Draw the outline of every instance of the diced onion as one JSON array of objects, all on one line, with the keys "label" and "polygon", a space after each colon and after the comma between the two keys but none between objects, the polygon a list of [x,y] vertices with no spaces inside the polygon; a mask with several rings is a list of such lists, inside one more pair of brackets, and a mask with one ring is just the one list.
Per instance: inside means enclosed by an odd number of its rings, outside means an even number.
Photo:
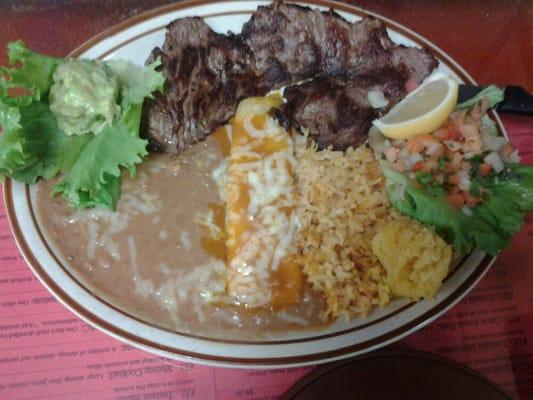
[{"label": "diced onion", "polygon": [[284,321],[292,323],[303,326],[305,326],[309,325],[309,321],[307,319],[291,314],[290,313],[284,311],[277,314],[277,317]]},{"label": "diced onion", "polygon": [[406,185],[402,183],[398,183],[394,185],[393,193],[395,198],[399,199],[400,200],[404,200],[405,196],[405,193]]},{"label": "diced onion", "polygon": [[507,141],[504,137],[500,136],[495,136],[488,133],[484,133],[482,137],[483,143],[484,146],[486,150],[493,151],[499,151],[507,142]]},{"label": "diced onion", "polygon": [[[368,142],[370,146],[376,154],[380,154],[384,153],[387,147],[387,143],[388,141],[384,135],[376,128],[372,126],[369,131],[369,135]],[[389,144],[390,147],[390,141]]]},{"label": "diced onion", "polygon": [[471,183],[469,175],[467,171],[463,170],[462,170],[458,172],[459,180],[458,186],[461,190],[466,191],[470,190],[470,185]]},{"label": "diced onion", "polygon": [[408,160],[410,165],[413,165],[418,162],[423,160],[423,158],[421,154],[417,153],[413,153],[408,156]]},{"label": "diced onion", "polygon": [[383,93],[379,91],[372,90],[368,92],[367,97],[368,101],[372,108],[377,109],[385,107],[389,104],[389,102],[385,97]]},{"label": "diced onion", "polygon": [[462,207],[462,211],[465,215],[470,216],[474,215],[473,214],[473,212],[471,208],[466,205]]},{"label": "diced onion", "polygon": [[494,151],[490,153],[484,158],[484,162],[490,165],[494,170],[497,173],[501,172],[504,168],[504,165],[499,154],[498,153]]},{"label": "diced onion", "polygon": [[444,144],[449,150],[454,152],[457,151],[461,149],[461,144],[459,143],[460,142],[448,140],[450,141],[445,141],[443,142]]},{"label": "diced onion", "polygon": [[410,152],[407,148],[408,147],[403,147],[400,151],[398,155],[399,158],[403,159],[407,159],[411,153]]},{"label": "diced onion", "polygon": [[392,145],[399,148],[404,146],[406,142],[406,140],[402,139],[396,139],[392,141]]},{"label": "diced onion", "polygon": [[441,144],[437,142],[438,143],[432,143],[427,147],[426,152],[429,156],[433,156],[438,154],[442,149],[442,145]]},{"label": "diced onion", "polygon": [[423,158],[420,154],[416,153],[411,153],[407,155],[402,155],[404,156],[400,159],[405,163],[407,170],[411,170],[414,165],[418,162],[423,160]]},{"label": "diced onion", "polygon": [[479,137],[479,132],[476,125],[471,123],[469,124],[464,124],[460,126],[458,128],[463,137],[468,141],[468,140],[472,140]]}]

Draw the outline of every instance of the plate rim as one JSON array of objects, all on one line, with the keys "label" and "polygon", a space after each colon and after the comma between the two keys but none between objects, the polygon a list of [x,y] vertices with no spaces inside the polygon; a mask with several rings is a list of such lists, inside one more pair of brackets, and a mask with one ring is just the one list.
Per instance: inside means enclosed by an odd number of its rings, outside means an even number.
[{"label": "plate rim", "polygon": [[[27,264],[43,285],[64,305],[72,312],[86,322],[112,336],[142,349],[161,354],[171,358],[225,366],[263,367],[308,365],[347,357],[381,347],[400,339],[430,323],[462,299],[476,284],[492,265],[496,258],[485,255],[475,267],[469,276],[444,299],[436,306],[425,311],[415,319],[407,321],[399,327],[363,342],[329,351],[296,356],[263,359],[255,357],[248,358],[214,357],[208,354],[191,352],[184,349],[170,348],[134,335],[117,326],[109,324],[73,299],[58,286],[48,275],[33,253],[18,223],[13,202],[13,182],[7,178],[3,186],[5,208],[10,227],[18,247]],[[382,19],[387,26],[417,43],[428,47],[459,76],[467,82],[475,83],[472,77],[454,60],[440,48],[425,38],[401,24],[380,15],[352,5],[326,0],[310,0],[298,3],[310,6],[326,6],[358,16],[369,15]],[[234,3],[234,0],[215,1],[211,0],[186,0],[179,3],[166,5],[149,10],[125,20],[95,35],[69,53],[68,57],[78,56],[102,41],[111,37],[140,23],[165,14],[205,4]],[[502,133],[507,136],[505,129],[497,114],[493,114]],[[269,345],[266,343],[249,342],[237,344],[241,346]],[[215,341],[216,339],[202,339],[200,340]],[[175,332],[178,337],[184,334]],[[269,4],[269,0],[261,3]],[[245,0],[240,3],[250,3]],[[143,320],[143,324],[150,324]],[[278,344],[271,341],[271,345]]]}]

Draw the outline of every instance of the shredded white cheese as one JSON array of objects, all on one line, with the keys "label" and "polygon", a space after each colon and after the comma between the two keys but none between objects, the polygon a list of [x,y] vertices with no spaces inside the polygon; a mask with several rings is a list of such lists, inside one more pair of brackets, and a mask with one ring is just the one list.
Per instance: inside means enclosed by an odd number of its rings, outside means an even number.
[{"label": "shredded white cheese", "polygon": [[222,234],[221,228],[215,223],[214,218],[214,211],[210,209],[206,212],[197,212],[195,216],[195,222],[200,225],[208,229],[211,238],[216,239],[220,238]]},{"label": "shredded white cheese", "polygon": [[[279,268],[281,262],[289,254],[297,225],[297,219],[291,208],[295,206],[294,191],[294,177],[292,173],[295,167],[293,142],[288,135],[273,118],[267,117],[264,128],[258,129],[252,124],[252,117],[244,117],[243,126],[247,134],[252,138],[251,142],[232,146],[226,181],[226,197],[239,195],[243,182],[247,185],[247,195],[248,199],[247,216],[251,230],[241,234],[239,249],[236,255],[229,261],[228,284],[229,293],[240,303],[255,306],[267,304],[272,300],[271,274]],[[265,153],[259,151],[265,140],[284,141],[285,146],[280,146],[280,150]],[[226,216],[227,227],[233,223],[238,225],[241,218],[240,210],[233,210],[229,206]],[[226,201],[236,203],[236,198],[226,198]],[[230,239],[226,244],[233,247],[235,243]]]},{"label": "shredded white cheese", "polygon": [[[116,261],[121,261],[121,256],[118,243],[119,235],[128,228],[132,216],[139,214],[151,214],[160,210],[162,206],[161,201],[158,196],[146,192],[138,191],[134,193],[123,194],[117,211],[112,211],[102,208],[98,208],[78,211],[71,216],[68,221],[69,224],[79,224],[85,228],[87,232],[87,258],[90,260],[96,260],[98,251],[103,251],[105,255]],[[140,180],[147,179],[149,177],[141,175]]]},{"label": "shredded white cheese", "polygon": [[145,298],[149,296],[154,293],[154,284],[152,280],[143,278],[140,274],[137,263],[137,253],[136,249],[135,240],[132,236],[128,236],[128,243],[130,262],[136,294]]},{"label": "shredded white cheese", "polygon": [[226,196],[227,172],[228,164],[229,160],[226,158],[221,161],[219,165],[212,171],[211,176],[215,183],[216,183],[220,199],[225,202]]},{"label": "shredded white cheese", "polygon": [[181,231],[180,234],[180,244],[185,250],[189,250],[192,248],[192,244],[189,233],[186,231]]}]

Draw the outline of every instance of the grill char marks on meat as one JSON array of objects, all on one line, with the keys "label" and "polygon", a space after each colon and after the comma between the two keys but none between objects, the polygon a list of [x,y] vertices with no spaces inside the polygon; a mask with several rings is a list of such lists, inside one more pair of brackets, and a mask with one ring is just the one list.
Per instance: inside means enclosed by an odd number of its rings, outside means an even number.
[{"label": "grill char marks on meat", "polygon": [[166,78],[164,94],[159,94],[145,105],[143,120],[143,133],[148,139],[152,150],[164,151],[178,153],[190,145],[203,140],[218,126],[232,117],[239,101],[243,98],[265,93],[269,88],[261,88],[254,70],[249,67],[254,64],[249,48],[233,36],[217,34],[199,17],[178,19],[169,25],[163,47],[154,49],[147,63],[154,61],[157,57],[161,57],[163,71]]},{"label": "grill char marks on meat", "polygon": [[[374,18],[366,18],[356,23],[350,23],[332,11],[324,12],[281,2],[276,2],[268,6],[259,8],[245,25],[239,35],[224,35],[213,32],[200,18],[183,18],[170,23],[163,47],[154,49],[148,61],[161,57],[166,81],[165,91],[146,103],[143,118],[143,135],[149,139],[151,149],[177,153],[190,145],[203,140],[218,126],[232,117],[239,101],[246,97],[264,95],[270,90],[311,78],[320,78],[315,85],[331,92],[323,98],[345,108],[347,115],[338,107],[335,114],[338,119],[332,126],[341,127],[353,120],[354,129],[345,128],[336,132],[361,132],[365,135],[374,113],[354,94],[367,89],[356,87],[367,80],[358,76],[388,75],[390,70],[401,75],[404,83],[410,79],[420,83],[438,63],[433,56],[425,50],[395,45],[390,39],[382,22]],[[312,104],[299,101],[299,107],[288,107],[284,114],[284,119],[294,125],[305,126],[311,123],[322,130],[325,120],[313,122],[302,116],[308,113],[298,109]],[[324,147],[329,143],[342,148],[347,139],[334,140],[330,131],[313,131],[314,136]],[[300,90],[313,91],[309,85]],[[351,118],[353,113],[359,115],[358,119]],[[355,113],[351,106],[358,107]],[[349,101],[343,103],[346,95]],[[293,102],[298,96],[292,96]]]},{"label": "grill char marks on meat", "polygon": [[[277,117],[287,129],[294,127],[299,128],[303,127],[308,130],[308,137],[316,143],[319,149],[331,147],[335,150],[345,150],[349,147],[355,148],[365,142],[372,120],[382,115],[395,104],[405,96],[404,86],[405,80],[402,74],[394,70],[384,70],[378,75],[360,75],[351,79],[326,77],[313,80],[302,84],[289,87],[285,89],[284,95],[287,101],[276,113]],[[368,91],[378,91],[384,94],[389,103],[386,107],[379,109],[372,108],[368,100]]]},{"label": "grill char marks on meat", "polygon": [[392,68],[404,71],[407,77],[420,82],[437,66],[437,61],[428,51],[414,48],[409,48],[393,43],[387,34],[385,25],[378,19],[369,17],[355,23],[350,23],[332,10],[325,12],[296,5],[276,2],[271,5],[259,7],[248,22],[244,24],[241,35],[242,40],[249,46],[255,57],[257,70],[273,87],[309,78],[318,75],[337,75],[350,76],[373,73],[377,70]]}]

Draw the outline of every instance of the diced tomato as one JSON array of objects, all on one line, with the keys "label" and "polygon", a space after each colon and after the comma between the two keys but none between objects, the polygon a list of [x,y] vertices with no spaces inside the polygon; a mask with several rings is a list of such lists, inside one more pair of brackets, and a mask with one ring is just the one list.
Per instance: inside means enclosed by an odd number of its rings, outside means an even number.
[{"label": "diced tomato", "polygon": [[436,130],[433,134],[434,137],[442,141],[444,141],[455,140],[459,138],[459,133],[456,127],[451,123],[446,123],[440,128]]},{"label": "diced tomato", "polygon": [[409,139],[406,144],[406,148],[412,153],[421,153],[424,149],[429,147],[433,145],[440,145],[439,141],[430,134],[423,134],[421,135],[415,136]]},{"label": "diced tomato", "polygon": [[412,153],[420,153],[424,150],[424,146],[418,139],[417,141],[417,137],[416,137],[408,139],[406,144],[406,148]]},{"label": "diced tomato", "polygon": [[481,163],[479,166],[479,172],[482,177],[485,177],[489,175],[492,169],[492,168],[489,164],[485,163]]},{"label": "diced tomato", "polygon": [[460,183],[460,179],[459,175],[455,174],[448,176],[448,183],[452,185],[458,185]]},{"label": "diced tomato", "polygon": [[438,168],[439,166],[438,158],[436,157],[431,157],[433,158],[429,158],[426,160],[424,172],[430,172],[433,170]]},{"label": "diced tomato", "polygon": [[471,195],[468,191],[464,191],[466,192],[463,192],[463,195],[467,205],[470,207],[474,207],[475,206],[481,202],[481,198],[475,197]]},{"label": "diced tomato", "polygon": [[419,161],[414,164],[411,169],[412,172],[416,172],[421,171],[431,173],[433,170],[438,168],[438,159],[434,158],[427,158],[429,159]]},{"label": "diced tomato", "polygon": [[452,173],[456,172],[456,168],[452,165],[452,163],[447,161],[445,164],[444,171],[446,173]]},{"label": "diced tomato", "polygon": [[425,165],[425,161],[423,160],[422,160],[415,163],[412,168],[412,172],[422,171],[423,170]]},{"label": "diced tomato", "polygon": [[465,203],[465,199],[463,195],[460,193],[450,193],[452,194],[448,194],[447,199],[448,202],[453,206],[459,209],[463,207]]},{"label": "diced tomato", "polygon": [[445,149],[444,156],[445,157],[450,161],[453,156],[454,152],[453,152],[446,147]]},{"label": "diced tomato", "polygon": [[450,126],[447,131],[447,139],[445,140],[456,140],[460,138],[460,134],[458,130],[453,126],[450,125]]},{"label": "diced tomato", "polygon": [[464,124],[467,112],[466,110],[462,110],[462,111],[453,112],[450,116],[450,120],[452,124],[456,127],[459,127]]},{"label": "diced tomato", "polygon": [[434,133],[433,131],[433,136],[437,139],[443,141],[443,140],[447,140],[447,129],[443,126],[435,131]]}]

